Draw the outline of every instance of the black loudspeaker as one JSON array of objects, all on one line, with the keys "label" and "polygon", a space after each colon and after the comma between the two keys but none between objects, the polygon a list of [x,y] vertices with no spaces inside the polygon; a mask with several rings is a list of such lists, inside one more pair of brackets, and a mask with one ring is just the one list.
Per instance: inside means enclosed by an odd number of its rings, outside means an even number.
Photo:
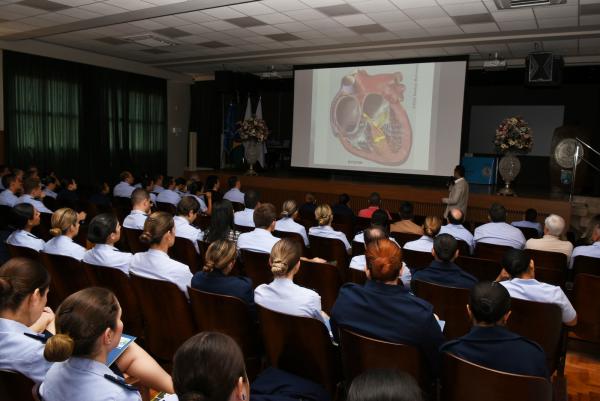
[{"label": "black loudspeaker", "polygon": [[562,73],[563,61],[561,56],[555,56],[550,52],[535,52],[529,54],[526,60],[527,80],[527,84],[531,86],[542,85],[557,85],[561,83],[562,79]]}]

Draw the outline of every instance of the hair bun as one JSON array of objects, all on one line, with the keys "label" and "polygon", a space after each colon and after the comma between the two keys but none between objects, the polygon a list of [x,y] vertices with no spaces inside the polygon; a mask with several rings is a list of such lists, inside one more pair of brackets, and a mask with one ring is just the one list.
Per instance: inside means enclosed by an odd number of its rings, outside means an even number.
[{"label": "hair bun", "polygon": [[287,273],[288,266],[286,262],[284,260],[280,259],[273,259],[271,263],[271,271],[275,274],[283,274]]},{"label": "hair bun", "polygon": [[50,229],[49,232],[53,237],[56,237],[62,235],[62,230],[59,228],[55,227]]},{"label": "hair bun", "polygon": [[152,237],[151,233],[147,231],[143,231],[141,235],[139,236],[139,240],[143,243],[148,244],[152,242]]},{"label": "hair bun", "polygon": [[61,362],[66,360],[72,355],[74,348],[75,343],[73,339],[67,334],[59,333],[49,338],[45,346],[44,353],[44,357],[47,361],[52,362]]},{"label": "hair bun", "polygon": [[280,215],[282,217],[288,217],[289,215],[288,211],[282,211]]},{"label": "hair bun", "polygon": [[213,261],[206,261],[203,267],[203,271],[208,272],[210,272],[214,270],[215,264]]},{"label": "hair bun", "polygon": [[10,282],[4,278],[0,278],[0,294],[3,294],[8,293],[12,290],[12,286]]}]

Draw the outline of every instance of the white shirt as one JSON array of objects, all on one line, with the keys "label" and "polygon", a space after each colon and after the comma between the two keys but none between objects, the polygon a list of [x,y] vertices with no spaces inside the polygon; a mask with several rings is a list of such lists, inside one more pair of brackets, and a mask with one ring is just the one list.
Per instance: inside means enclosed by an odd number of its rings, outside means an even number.
[{"label": "white shirt", "polygon": [[39,335],[21,323],[8,319],[0,318],[0,369],[19,372],[37,383],[41,383],[52,364],[44,359],[43,355],[44,349],[44,342],[25,335],[24,333],[35,336]]},{"label": "white shirt", "polygon": [[44,247],[43,252],[50,254],[57,255],[67,256],[81,261],[85,255],[86,249],[80,245],[76,243],[70,238],[65,235],[61,235],[56,237],[55,237],[46,242]]},{"label": "white shirt", "polygon": [[174,205],[176,207],[181,199],[181,197],[177,192],[167,189],[165,189],[158,194],[156,198],[156,201],[160,203],[169,203]]},{"label": "white shirt", "polygon": [[239,190],[240,189],[234,187],[228,191],[223,195],[223,198],[228,200],[232,202],[235,202],[244,204],[245,198],[245,194]]},{"label": "white shirt", "polygon": [[309,247],[309,242],[305,227],[302,225],[295,222],[293,218],[289,217],[284,217],[277,221],[274,229],[278,231],[296,233],[301,235],[304,241],[305,246]]},{"label": "white shirt", "polygon": [[156,184],[153,188],[152,192],[156,194],[158,194],[165,190],[162,186],[157,185]]},{"label": "white shirt", "polygon": [[83,262],[93,265],[115,268],[127,274],[129,273],[129,267],[133,254],[119,251],[118,249],[110,245],[104,244],[96,244],[94,247],[86,252],[83,258]]},{"label": "white shirt", "polygon": [[255,228],[253,231],[240,234],[237,241],[237,245],[238,249],[244,249],[257,252],[270,253],[273,247],[280,239],[272,235],[268,230],[260,228]]},{"label": "white shirt", "polygon": [[318,226],[309,228],[309,235],[312,235],[320,237],[327,238],[337,239],[343,242],[344,246],[345,246],[346,250],[351,250],[351,246],[345,234],[339,231],[335,231],[331,226]]},{"label": "white shirt", "polygon": [[123,181],[119,183],[113,188],[113,195],[114,197],[118,197],[131,198],[132,193],[136,188],[128,183],[124,181]]},{"label": "white shirt", "polygon": [[39,390],[44,401],[84,400],[89,401],[141,401],[140,393],[136,389],[131,390],[106,378],[105,375],[111,376],[114,380],[125,381],[113,372],[109,367],[102,363],[89,358],[72,357],[66,361],[53,364]]},{"label": "white shirt", "polygon": [[475,243],[474,239],[473,234],[462,225],[448,224],[441,227],[439,234],[448,234],[453,236],[456,240],[460,240],[465,241],[468,245],[470,254],[474,254],[473,253],[475,247]]},{"label": "white shirt", "polygon": [[53,212],[44,205],[41,201],[37,200],[30,195],[28,194],[24,194],[16,200],[15,205],[23,203],[27,203],[32,205],[37,210],[41,213],[45,213],[52,214]]},{"label": "white shirt", "polygon": [[[364,243],[364,232],[360,232],[354,236],[353,241],[354,242]],[[395,239],[396,238],[390,237],[388,239],[397,245],[401,248],[400,246]]]},{"label": "white shirt", "polygon": [[525,220],[521,220],[523,221],[515,221],[510,224],[516,227],[532,228],[538,231],[538,235],[540,236],[543,234],[543,230],[542,225],[538,222],[532,222]]},{"label": "white shirt", "polygon": [[43,249],[45,245],[45,241],[28,232],[24,230],[16,230],[10,234],[5,243],[12,245],[22,247],[26,247],[34,250],[39,252]]},{"label": "white shirt", "polygon": [[200,206],[200,210],[203,212],[206,212],[208,209],[205,202],[204,202],[203,198],[196,195],[187,195],[189,196],[193,196],[198,202]]},{"label": "white shirt", "polygon": [[425,252],[431,253],[433,247],[434,239],[423,234],[419,239],[405,243],[403,249],[414,250],[414,251]]},{"label": "white shirt", "polygon": [[188,297],[187,288],[191,283],[192,275],[188,266],[172,259],[164,252],[155,249],[151,249],[146,252],[136,253],[132,258],[130,265],[130,273],[146,278],[155,279],[166,281],[176,284],[179,289]]},{"label": "white shirt", "polygon": [[530,249],[551,252],[556,252],[565,254],[567,257],[567,264],[569,264],[571,256],[573,250],[573,246],[571,242],[562,240],[555,236],[546,233],[543,237],[538,239],[532,238],[526,241],[525,249]]},{"label": "white shirt", "polygon": [[47,188],[46,187],[43,191],[45,195],[55,199],[57,198],[57,193]]},{"label": "white shirt", "polygon": [[254,209],[245,208],[244,210],[240,211],[234,213],[234,224],[241,226],[250,227],[255,227],[254,221],[253,218]]},{"label": "white shirt", "polygon": [[595,244],[584,246],[579,246],[574,248],[569,266],[570,270],[573,266],[573,263],[576,256],[587,256],[596,258],[600,258],[600,241],[593,243]]},{"label": "white shirt", "polygon": [[508,281],[504,281],[500,282],[508,291],[511,297],[519,299],[545,303],[556,304],[562,309],[562,319],[563,323],[569,322],[576,318],[576,312],[568,299],[560,287],[540,282],[534,279],[526,279],[514,278]]},{"label": "white shirt", "polygon": [[[364,272],[366,268],[366,255],[360,255],[354,256],[351,260],[349,267]],[[405,287],[410,288],[410,284],[412,276],[410,270],[403,261],[402,264],[402,270],[399,278],[400,278],[402,282]]]},{"label": "white shirt", "polygon": [[481,242],[512,247],[516,249],[522,249],[526,242],[523,233],[519,229],[504,222],[491,222],[475,228],[474,239],[476,243]]},{"label": "white shirt", "polygon": [[133,229],[143,230],[144,224],[148,216],[147,214],[140,210],[133,209],[128,216],[127,215],[123,222],[123,227]]},{"label": "white shirt", "polygon": [[6,189],[0,193],[0,205],[3,205],[13,207],[19,198],[12,192],[8,189]]},{"label": "white shirt", "polygon": [[175,216],[174,219],[176,237],[184,238],[190,240],[193,244],[198,254],[200,253],[198,242],[203,239],[203,232],[199,229],[192,226],[186,218],[181,216]]}]

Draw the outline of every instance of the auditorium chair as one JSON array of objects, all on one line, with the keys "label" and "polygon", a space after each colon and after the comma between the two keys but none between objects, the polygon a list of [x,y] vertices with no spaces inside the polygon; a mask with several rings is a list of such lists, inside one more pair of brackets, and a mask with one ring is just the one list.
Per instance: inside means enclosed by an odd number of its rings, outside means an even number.
[{"label": "auditorium chair", "polygon": [[56,255],[40,252],[40,260],[49,272],[51,276],[51,293],[55,292],[54,299],[60,303],[68,296],[82,289],[93,286],[93,278],[89,276],[83,268],[79,260],[66,256]]},{"label": "auditorium chair", "polygon": [[129,214],[132,209],[131,199],[123,197],[113,197],[112,199],[113,209],[121,225],[128,214]]},{"label": "auditorium chair", "polygon": [[365,244],[357,241],[353,241],[351,242],[352,248],[352,257],[357,256],[365,254]]},{"label": "auditorium chair", "polygon": [[498,262],[501,262],[507,250],[512,249],[510,246],[499,245],[490,243],[478,242],[475,247],[474,256],[478,258],[485,259],[494,260]]},{"label": "auditorium chair", "polygon": [[540,238],[538,230],[534,228],[528,227],[517,227],[523,234],[526,240],[533,238],[535,239]]},{"label": "auditorium chair", "polygon": [[191,307],[184,293],[173,283],[166,281],[146,278],[130,273],[130,279],[141,309],[144,322],[145,343],[148,351],[163,362],[170,362],[175,352],[182,343],[197,332],[192,316]]},{"label": "auditorium chair", "polygon": [[9,229],[8,227],[10,214],[12,209],[10,206],[4,205],[0,205],[0,229],[5,230]]},{"label": "auditorium chair", "polygon": [[555,304],[535,302],[513,298],[511,300],[511,314],[507,323],[507,328],[512,331],[522,336],[538,343],[544,350],[546,355],[548,370],[551,375],[556,370],[562,375],[564,371],[564,366],[566,354],[566,331],[562,323],[562,312],[560,307]]},{"label": "auditorium chair", "polygon": [[322,310],[329,315],[334,304],[343,281],[336,266],[328,263],[321,263],[302,260],[299,271],[294,277],[294,282],[299,285],[316,291],[321,297]]},{"label": "auditorium chair", "polygon": [[358,270],[353,268],[349,268],[346,273],[346,282],[350,282],[355,283],[360,285],[364,285],[367,280],[366,273],[364,270]]},{"label": "auditorium chair", "polygon": [[21,373],[7,370],[0,370],[0,401],[39,401],[37,394],[37,387],[33,381]]},{"label": "auditorium chair", "polygon": [[168,253],[170,257],[188,266],[190,270],[193,274],[202,269],[202,264],[201,255],[197,252],[193,242],[189,239],[180,237],[176,237],[173,246],[169,249]]},{"label": "auditorium chair", "polygon": [[567,276],[567,258],[565,254],[561,253],[527,249],[525,250],[534,261],[535,267],[535,276],[538,281],[558,286],[564,287]]},{"label": "auditorium chair", "polygon": [[408,233],[392,232],[391,231],[390,236],[392,238],[402,247],[408,242],[416,240],[422,237],[418,234]]},{"label": "auditorium chair", "polygon": [[11,258],[12,257],[23,257],[35,260],[39,260],[39,252],[33,249],[27,247],[17,246],[9,244],[6,244],[6,247]]},{"label": "auditorium chair", "polygon": [[499,262],[497,261],[461,255],[455,260],[455,264],[465,271],[476,277],[480,281],[495,281],[502,269]]},{"label": "auditorium chair", "polygon": [[301,209],[299,211],[299,215],[297,221],[300,224],[304,226],[307,232],[311,228],[309,227],[318,226],[314,213],[307,210]]},{"label": "auditorium chair", "polygon": [[336,348],[333,344],[326,326],[319,320],[307,317],[302,317],[287,315],[257,306],[263,340],[268,360],[271,366],[290,372],[323,385],[333,397],[340,376],[339,355]]},{"label": "auditorium chair", "polygon": [[148,250],[148,245],[141,242],[139,238],[142,233],[142,230],[127,228],[122,226],[121,230],[122,234],[126,239],[129,248],[132,253],[144,252]]},{"label": "auditorium chair", "polygon": [[242,233],[245,233],[254,231],[255,227],[245,226],[235,224],[235,230],[236,230]]},{"label": "auditorium chair", "polygon": [[252,280],[253,289],[262,284],[267,284],[274,280],[269,263],[270,254],[241,249],[241,259],[242,261],[244,274]]},{"label": "auditorium chair", "polygon": [[466,241],[462,240],[457,240],[458,249],[459,251],[459,255],[466,256],[470,256],[470,249],[469,245]]},{"label": "auditorium chair", "polygon": [[433,305],[434,312],[441,320],[445,321],[445,326],[443,332],[445,337],[449,340],[457,338],[466,334],[470,331],[472,325],[467,313],[466,306],[469,302],[469,298],[470,290],[466,289],[440,285],[419,280],[411,280],[411,286],[416,296],[427,301]]},{"label": "auditorium chair", "polygon": [[441,389],[440,393],[442,401],[533,401],[553,401],[553,389],[551,383],[545,378],[507,373],[494,370],[472,363],[451,354],[443,353],[442,361]]},{"label": "auditorium chair", "polygon": [[305,245],[303,237],[299,234],[294,232],[291,232],[275,230],[272,234],[276,237],[279,238],[289,238],[297,242],[301,245],[302,251],[302,255],[304,256],[308,256],[308,250],[306,246]]},{"label": "auditorium chair", "polygon": [[333,219],[331,225],[334,230],[342,232],[346,235],[348,241],[352,241],[355,232],[354,225],[354,221],[355,217],[351,215],[346,215],[334,214]]},{"label": "auditorium chair", "polygon": [[36,235],[37,237],[42,239],[45,241],[51,240],[52,236],[50,233],[51,223],[51,214],[47,213],[40,213],[40,224],[32,228],[32,234]]},{"label": "auditorium chair", "polygon": [[245,206],[244,203],[236,202],[231,201],[233,202],[231,202],[234,212],[242,211],[245,210]]},{"label": "auditorium chair", "polygon": [[82,267],[86,270],[89,277],[92,277],[94,285],[110,289],[116,295],[122,309],[122,315],[121,320],[123,321],[126,332],[139,338],[143,338],[143,319],[138,299],[133,291],[129,276],[119,269],[94,265],[82,262]]},{"label": "auditorium chair", "polygon": [[45,197],[41,200],[44,205],[45,206],[52,211],[56,211],[57,209],[57,203],[56,199],[50,196],[43,196]]},{"label": "auditorium chair", "polygon": [[411,270],[419,270],[429,266],[434,259],[431,252],[424,252],[407,249],[402,249],[402,259]]},{"label": "auditorium chair", "polygon": [[322,258],[329,262],[335,261],[337,267],[343,280],[345,278],[345,273],[349,265],[350,259],[343,242],[339,239],[327,238],[317,236],[309,235],[309,240],[312,256]]},{"label": "auditorium chair", "polygon": [[578,323],[573,329],[574,334],[579,338],[590,342],[600,343],[600,297],[596,296],[600,293],[600,276],[581,273],[575,276],[575,280],[573,292],[573,306],[577,312]]},{"label": "auditorium chair", "polygon": [[170,203],[166,202],[156,202],[156,209],[159,211],[165,212],[174,215],[176,214],[176,206]]},{"label": "auditorium chair", "polygon": [[367,228],[371,226],[371,220],[370,218],[362,217],[357,216],[355,220],[355,224],[354,228],[356,233],[362,232],[363,231]]},{"label": "auditorium chair", "polygon": [[587,256],[576,256],[573,260],[573,269],[572,267],[574,278],[579,274],[584,273],[597,276],[600,276],[600,258],[596,258]]},{"label": "auditorium chair", "polygon": [[211,219],[210,215],[200,214],[196,217],[196,218],[193,224],[197,227],[204,231],[210,226],[210,219]]}]

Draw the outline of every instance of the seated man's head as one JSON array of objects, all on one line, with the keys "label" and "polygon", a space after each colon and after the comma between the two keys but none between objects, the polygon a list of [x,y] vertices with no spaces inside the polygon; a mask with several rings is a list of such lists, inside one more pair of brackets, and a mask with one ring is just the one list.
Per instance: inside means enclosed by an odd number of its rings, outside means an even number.
[{"label": "seated man's head", "polygon": [[530,256],[524,250],[510,249],[505,253],[501,262],[501,267],[509,274],[511,278],[521,278],[526,275],[533,277],[534,271],[534,263]]},{"label": "seated man's head", "polygon": [[175,179],[171,176],[166,176],[164,179],[164,188],[171,190],[174,190],[176,187]]},{"label": "seated man's head", "polygon": [[552,236],[559,237],[563,234],[565,227],[565,222],[562,217],[555,214],[551,214],[546,217],[544,225],[544,234],[550,235]]},{"label": "seated man's head", "polygon": [[383,229],[387,232],[389,231],[389,221],[387,213],[383,210],[379,209],[372,214],[371,219],[371,227],[379,227]]},{"label": "seated man's head", "polygon": [[399,213],[401,220],[412,220],[414,216],[414,210],[413,205],[411,202],[405,201],[403,202],[402,202],[399,209]]},{"label": "seated man's head", "polygon": [[129,184],[133,184],[134,180],[134,178],[132,174],[128,171],[124,171],[120,173],[120,180]]},{"label": "seated man's head", "polygon": [[454,177],[457,178],[457,179],[465,176],[465,170],[464,166],[460,165],[457,165],[454,170]]},{"label": "seated man's head", "polygon": [[149,213],[151,206],[151,202],[149,193],[145,189],[141,188],[136,188],[132,193],[131,197],[132,207],[135,210],[139,210],[145,213]]},{"label": "seated man's head", "polygon": [[260,206],[260,197],[258,191],[251,189],[250,189],[245,192],[244,199],[245,208],[250,209],[255,209],[259,204]]},{"label": "seated man's head", "polygon": [[187,189],[187,183],[186,179],[182,177],[178,177],[175,181],[175,183],[176,189],[182,192],[185,192]]},{"label": "seated man's head", "polygon": [[237,176],[232,176],[228,178],[228,185],[229,189],[237,188],[238,190],[241,186],[241,183]]},{"label": "seated man's head", "polygon": [[402,252],[398,245],[388,239],[382,239],[371,243],[366,248],[365,256],[366,260],[366,272],[367,278],[372,280],[395,285],[398,281],[402,268]]},{"label": "seated man's head", "polygon": [[525,211],[525,220],[533,223],[537,222],[537,217],[538,215],[536,209],[530,208]]},{"label": "seated man's head", "polygon": [[350,200],[350,196],[346,193],[343,193],[339,195],[338,202],[339,204],[346,205],[348,204]]},{"label": "seated man's head", "polygon": [[435,216],[427,216],[425,219],[423,226],[423,230],[425,235],[431,238],[435,238],[438,234],[440,232],[441,226],[441,220],[439,217]]},{"label": "seated man's head", "polygon": [[163,175],[159,173],[160,174],[156,174],[153,176],[153,180],[156,186],[161,186],[162,188],[164,177]]},{"label": "seated man's head", "polygon": [[381,203],[381,198],[378,192],[372,192],[369,197],[368,203],[369,201],[369,206],[374,206],[379,207]]},{"label": "seated man's head", "polygon": [[371,369],[366,371],[354,378],[348,392],[347,401],[422,401],[422,393],[416,380],[408,373],[395,369]]},{"label": "seated man's head", "polygon": [[458,242],[452,235],[446,234],[441,234],[435,237],[432,252],[434,259],[444,262],[449,262],[454,261],[458,257],[459,253],[458,246]]},{"label": "seated man's head", "polygon": [[176,211],[177,215],[185,218],[191,223],[193,223],[197,217],[200,210],[200,205],[196,198],[192,196],[183,196],[179,202]]},{"label": "seated man's head", "polygon": [[371,244],[383,239],[388,239],[387,233],[379,227],[374,226],[368,228],[364,230],[364,243],[365,249]]},{"label": "seated man's head", "polygon": [[270,231],[274,231],[275,224],[277,217],[276,210],[275,206],[269,203],[263,203],[258,206],[254,209],[253,216],[253,220],[256,228],[266,229]]},{"label": "seated man's head", "polygon": [[474,325],[481,326],[486,326],[505,325],[510,315],[510,310],[511,302],[508,290],[500,283],[484,281],[478,283],[471,289],[469,303],[467,306],[467,312]]},{"label": "seated man's head", "polygon": [[2,177],[2,183],[4,187],[14,193],[18,192],[22,187],[22,183],[15,174],[11,173],[7,174]]},{"label": "seated man's head", "polygon": [[312,204],[316,203],[316,198],[314,194],[309,192],[305,194],[305,203]]},{"label": "seated man's head", "polygon": [[587,228],[584,234],[584,239],[585,237],[586,242],[590,243],[590,244],[595,242],[600,241],[600,214],[596,214],[589,222]]},{"label": "seated man's head", "polygon": [[24,180],[23,185],[23,193],[30,195],[35,198],[41,196],[42,192],[41,182],[39,178],[33,176],[29,176]]},{"label": "seated man's head", "polygon": [[450,212],[447,217],[448,218],[448,222],[453,225],[462,225],[464,222],[464,215],[462,211],[459,209],[455,208],[450,210]]},{"label": "seated man's head", "polygon": [[493,203],[490,208],[489,211],[489,217],[491,221],[496,223],[499,222],[505,222],[506,220],[506,210],[503,205],[502,205],[498,203]]}]

